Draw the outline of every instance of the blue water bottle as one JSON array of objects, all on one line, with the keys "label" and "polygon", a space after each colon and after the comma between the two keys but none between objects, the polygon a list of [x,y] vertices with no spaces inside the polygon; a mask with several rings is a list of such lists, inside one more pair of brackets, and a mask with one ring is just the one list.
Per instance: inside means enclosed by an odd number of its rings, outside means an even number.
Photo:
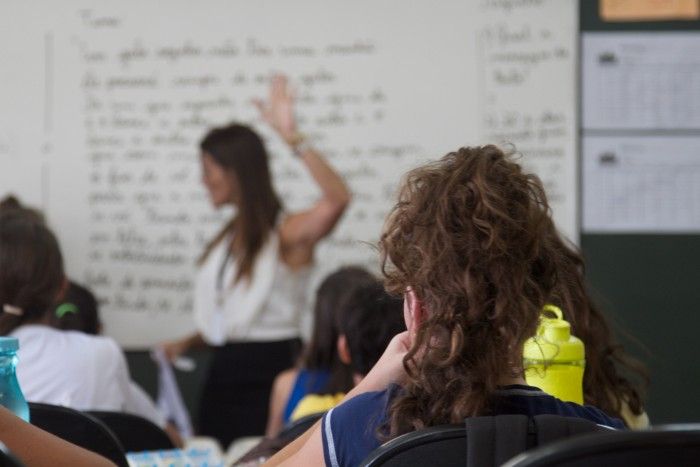
[{"label": "blue water bottle", "polygon": [[29,408],[26,400],[20,388],[16,375],[16,365],[18,360],[16,353],[19,347],[18,339],[13,337],[0,337],[0,404],[25,421],[29,422]]}]

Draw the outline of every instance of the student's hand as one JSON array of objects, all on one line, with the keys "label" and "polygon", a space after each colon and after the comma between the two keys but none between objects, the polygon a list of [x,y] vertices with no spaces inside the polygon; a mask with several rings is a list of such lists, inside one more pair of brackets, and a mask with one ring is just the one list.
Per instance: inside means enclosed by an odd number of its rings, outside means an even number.
[{"label": "student's hand", "polygon": [[288,144],[292,145],[297,144],[299,136],[297,132],[295,116],[293,111],[294,97],[290,89],[286,76],[282,75],[275,75],[272,80],[268,100],[264,101],[260,99],[256,99],[253,101],[259,110],[262,117]]},{"label": "student's hand", "polygon": [[371,391],[384,389],[392,383],[401,385],[405,382],[407,375],[403,364],[403,360],[410,348],[411,343],[409,333],[410,332],[406,331],[395,336],[390,342],[380,359],[358,386],[362,386],[361,391]]}]

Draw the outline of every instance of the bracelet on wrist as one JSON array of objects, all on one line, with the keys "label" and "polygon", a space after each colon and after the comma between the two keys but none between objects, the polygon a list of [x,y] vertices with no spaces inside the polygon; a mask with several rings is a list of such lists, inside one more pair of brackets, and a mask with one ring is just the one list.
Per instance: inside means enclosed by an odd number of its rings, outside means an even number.
[{"label": "bracelet on wrist", "polygon": [[311,146],[307,138],[303,134],[297,133],[287,140],[287,142],[291,148],[296,157],[300,157],[311,148]]},{"label": "bracelet on wrist", "polygon": [[297,157],[301,157],[311,149],[312,147],[309,141],[308,140],[304,140],[294,147],[293,148],[293,152]]},{"label": "bracelet on wrist", "polygon": [[288,145],[293,148],[305,140],[307,138],[302,133],[296,132],[295,133],[288,137],[289,138],[284,138]]}]

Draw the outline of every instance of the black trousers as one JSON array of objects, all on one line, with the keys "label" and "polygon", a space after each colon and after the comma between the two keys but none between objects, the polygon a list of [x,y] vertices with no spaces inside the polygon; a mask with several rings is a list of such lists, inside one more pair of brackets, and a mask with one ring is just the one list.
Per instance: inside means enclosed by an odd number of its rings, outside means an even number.
[{"label": "black trousers", "polygon": [[214,348],[214,354],[204,385],[200,402],[199,419],[199,431],[201,435],[215,437],[220,443],[225,451],[231,442],[238,437],[263,435],[266,427],[270,392],[274,378],[280,372],[294,365],[301,349],[301,342],[299,338],[281,341],[233,343]]}]

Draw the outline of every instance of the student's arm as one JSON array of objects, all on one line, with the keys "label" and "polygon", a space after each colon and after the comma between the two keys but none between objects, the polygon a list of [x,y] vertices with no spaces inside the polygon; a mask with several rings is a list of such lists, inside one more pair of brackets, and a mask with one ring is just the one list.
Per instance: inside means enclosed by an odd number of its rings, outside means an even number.
[{"label": "student's arm", "polygon": [[[359,384],[346,395],[342,402],[345,402],[360,394],[384,389],[392,383],[402,383],[406,376],[403,364],[403,360],[410,346],[409,330],[399,334],[392,339],[384,353],[378,362]],[[322,419],[306,432],[267,461],[264,466],[296,466],[301,467],[311,465],[323,465],[324,461],[321,428]]]},{"label": "student's arm", "polygon": [[18,459],[28,467],[116,467],[113,463],[97,454],[72,444],[38,428],[25,422],[4,408],[0,406],[0,439]]},{"label": "student's arm", "polygon": [[283,247],[293,247],[301,245],[310,248],[333,229],[350,201],[350,193],[344,181],[319,153],[308,146],[303,136],[298,133],[293,110],[294,99],[287,83],[286,77],[278,75],[273,78],[270,94],[267,102],[257,101],[256,103],[264,120],[273,127],[299,157],[319,187],[322,193],[321,199],[310,209],[290,216],[281,227],[281,236]]},{"label": "student's arm", "polygon": [[265,435],[269,438],[276,436],[280,431],[284,422],[284,410],[291,393],[295,381],[299,371],[298,369],[289,369],[277,375],[273,383],[273,387],[270,396],[267,426]]},{"label": "student's arm", "polygon": [[317,242],[330,233],[342,215],[350,201],[351,195],[344,181],[324,159],[318,152],[311,148],[306,148],[299,156],[322,191],[322,197],[312,208],[289,216],[282,226],[281,233],[283,243],[287,245],[299,245],[313,247]]},{"label": "student's arm", "polygon": [[324,460],[321,430],[321,424],[322,420],[318,420],[311,428],[265,462],[264,466],[301,466],[324,465]]}]

